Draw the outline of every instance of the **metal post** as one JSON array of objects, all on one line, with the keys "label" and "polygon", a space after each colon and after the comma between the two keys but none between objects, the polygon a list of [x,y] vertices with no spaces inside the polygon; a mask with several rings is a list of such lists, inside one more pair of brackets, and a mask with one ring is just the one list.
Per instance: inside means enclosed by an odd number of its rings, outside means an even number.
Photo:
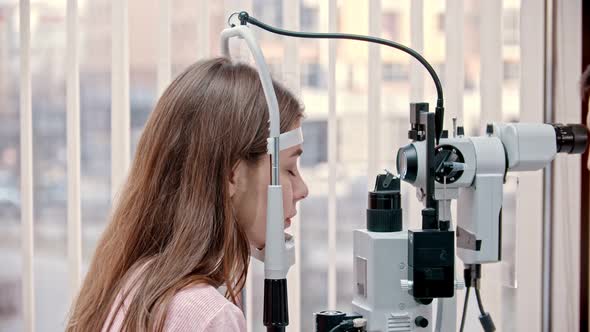
[{"label": "metal post", "polygon": [[[552,194],[553,168],[553,162],[544,169],[543,180],[543,253],[542,278],[542,331],[547,332],[551,331],[551,323],[552,259]],[[553,66],[555,39],[554,25],[555,19],[554,15],[555,5],[554,0],[545,0],[545,15],[546,19],[545,30],[545,79],[544,122],[549,123],[553,121],[554,68]]]},{"label": "metal post", "polygon": [[[337,268],[335,259],[337,252],[337,240],[336,236],[337,214],[337,207],[336,186],[337,178],[336,174],[337,170],[337,129],[338,131],[336,108],[336,53],[337,49],[336,40],[330,39],[328,42],[328,166],[329,170],[328,175],[328,255],[329,259],[328,263],[328,309],[335,310],[337,301],[337,280],[336,276]],[[337,0],[329,0],[328,5],[328,31],[333,32],[337,31],[336,16],[337,12]]]},{"label": "metal post", "polygon": [[21,227],[22,259],[22,315],[24,323],[24,331],[31,332],[36,330],[35,317],[34,274],[34,231],[33,172],[33,138],[31,72],[31,30],[30,25],[31,5],[29,0],[23,0],[19,2],[20,28],[20,137],[21,167]]},{"label": "metal post", "polygon": [[68,249],[69,291],[70,299],[74,299],[81,284],[82,258],[81,235],[81,203],[80,180],[80,92],[78,39],[78,0],[68,0],[67,7],[67,97],[67,166],[68,186],[67,215],[68,235],[67,239]]}]

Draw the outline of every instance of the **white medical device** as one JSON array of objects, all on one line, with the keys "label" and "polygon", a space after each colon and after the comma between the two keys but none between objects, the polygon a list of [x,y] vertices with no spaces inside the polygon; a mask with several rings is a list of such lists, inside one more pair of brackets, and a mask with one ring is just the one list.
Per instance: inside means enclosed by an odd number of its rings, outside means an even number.
[{"label": "white medical device", "polygon": [[[542,169],[552,161],[558,152],[571,153],[581,153],[585,150],[587,142],[587,129],[580,125],[561,125],[518,123],[498,124],[488,125],[484,136],[474,137],[459,136],[441,139],[435,151],[435,190],[434,195],[439,204],[440,220],[450,220],[450,200],[457,199],[457,239],[458,255],[465,264],[493,263],[500,260],[501,245],[500,238],[501,215],[504,180],[507,172],[526,171],[534,171]],[[410,183],[417,188],[419,198],[423,196],[426,185],[424,175],[426,147],[425,142],[415,142],[400,149],[398,153],[398,169],[401,179]]]},{"label": "white medical device", "polygon": [[[461,127],[454,128],[451,139],[442,133],[444,113],[442,86],[434,69],[421,55],[406,46],[380,38],[350,34],[294,32],[269,26],[251,17],[245,11],[238,14],[240,25],[224,30],[221,35],[223,54],[229,57],[229,38],[234,37],[245,39],[259,72],[270,114],[269,152],[272,157],[272,181],[268,191],[266,246],[262,252],[254,249],[253,254],[265,262],[264,323],[268,331],[283,331],[288,324],[286,273],[294,261],[292,238],[283,233],[282,194],[278,175],[279,151],[302,142],[301,129],[279,135],[279,112],[271,78],[261,50],[248,27],[248,23],[281,35],[303,38],[351,39],[376,43],[396,48],[413,56],[424,66],[433,78],[438,95],[435,112],[428,112],[428,103],[410,104],[410,137],[414,141],[399,150],[397,158],[398,178],[388,172],[377,177],[374,191],[369,192],[367,215],[367,229],[354,230],[354,294],[351,314],[333,310],[316,313],[316,332],[369,332],[456,331],[456,312],[455,289],[467,286],[467,297],[472,286],[475,290],[480,309],[480,320],[486,332],[495,330],[491,317],[483,308],[479,291],[482,263],[498,262],[501,258],[501,237],[503,184],[508,171],[532,171],[542,169],[555,158],[557,153],[582,153],[587,148],[588,132],[583,125],[520,124],[489,124],[483,137],[465,137]],[[416,187],[418,199],[425,204],[422,213],[422,230],[403,230],[400,200],[400,178]],[[466,266],[465,283],[455,280],[455,251]],[[450,206],[453,199],[459,202],[456,233],[452,224]],[[432,300],[437,299],[437,321],[433,322]],[[464,309],[461,327],[462,331],[465,315]]]}]

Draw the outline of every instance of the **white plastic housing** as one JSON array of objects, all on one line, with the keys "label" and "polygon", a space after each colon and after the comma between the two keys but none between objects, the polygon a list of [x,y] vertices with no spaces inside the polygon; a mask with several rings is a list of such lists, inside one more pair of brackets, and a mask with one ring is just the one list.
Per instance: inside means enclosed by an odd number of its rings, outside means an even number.
[{"label": "white plastic housing", "polygon": [[510,171],[533,171],[542,169],[554,158],[557,152],[555,132],[553,126],[546,124],[514,123],[502,124],[494,123],[494,135],[500,138],[504,146],[508,160],[508,167]]},{"label": "white plastic housing", "polygon": [[476,173],[472,186],[459,189],[459,197],[457,203],[457,226],[475,235],[476,239],[481,241],[481,247],[479,251],[459,248],[459,237],[457,252],[463,263],[470,264],[496,262],[500,260],[500,213],[502,205],[503,187],[503,181],[505,170],[505,159],[504,148],[499,138],[495,137],[472,137],[472,141],[477,159],[476,164]]},{"label": "white plastic housing", "polygon": [[268,187],[267,207],[268,205],[267,213],[266,236],[266,245],[264,251],[264,266],[266,279],[282,279],[286,278],[287,273],[291,265],[294,264],[294,248],[291,243],[289,250],[293,252],[292,257],[292,262],[287,256],[287,245],[284,230],[284,219],[282,206],[283,200],[282,189],[280,185],[276,186],[272,185]]},{"label": "white plastic housing", "polygon": [[[396,331],[431,331],[434,324],[432,312],[432,305],[421,305],[409,294],[407,289],[402,289],[400,281],[408,278],[407,261],[408,240],[407,231],[393,232],[371,232],[363,229],[354,231],[353,236],[354,240],[353,249],[354,254],[353,271],[353,311],[363,315],[367,320],[367,331],[379,331],[383,332]],[[414,320],[419,316],[426,318],[430,323],[427,328],[421,328],[415,325]],[[449,315],[451,319],[455,320],[455,315]]]}]

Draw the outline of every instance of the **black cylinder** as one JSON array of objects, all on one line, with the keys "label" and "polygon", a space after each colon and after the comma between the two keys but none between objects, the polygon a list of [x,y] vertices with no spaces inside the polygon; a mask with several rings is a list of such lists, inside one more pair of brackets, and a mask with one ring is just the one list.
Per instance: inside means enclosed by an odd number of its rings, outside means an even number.
[{"label": "black cylinder", "polygon": [[343,321],[346,315],[344,312],[333,310],[335,311],[329,310],[325,311],[322,311],[315,314],[316,323],[316,327],[315,332],[328,332]]},{"label": "black cylinder", "polygon": [[[279,328],[286,327],[289,323],[288,311],[287,280],[285,279],[264,279],[264,295],[263,318],[263,322],[266,327],[269,328],[269,332],[274,330],[270,328]],[[281,332],[281,329],[276,330]]]},{"label": "black cylinder", "polygon": [[429,320],[422,316],[418,316],[418,318],[417,316],[414,322],[417,327],[426,328],[429,324]]},{"label": "black cylinder", "polygon": [[588,143],[588,131],[585,125],[577,124],[569,124],[565,125],[561,124],[552,124],[555,130],[557,153],[580,154],[586,150]]},{"label": "black cylinder", "polygon": [[390,174],[382,174],[377,176],[375,190],[368,193],[368,207],[366,216],[367,220],[367,230],[373,232],[397,232],[402,230],[402,216],[400,186],[400,179]]},{"label": "black cylinder", "polygon": [[266,331],[269,332],[284,332],[286,331],[286,327],[280,327],[268,326]]}]

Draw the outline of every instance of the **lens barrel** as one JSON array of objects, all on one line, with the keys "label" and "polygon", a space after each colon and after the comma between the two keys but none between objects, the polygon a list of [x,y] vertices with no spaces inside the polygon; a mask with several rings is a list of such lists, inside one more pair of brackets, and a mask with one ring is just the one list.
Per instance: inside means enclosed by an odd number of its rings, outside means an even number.
[{"label": "lens barrel", "polygon": [[577,124],[569,124],[565,125],[561,124],[552,124],[555,130],[557,153],[580,154],[586,150],[588,143],[588,131],[585,125]]},{"label": "lens barrel", "polygon": [[417,151],[413,144],[410,144],[400,148],[397,155],[397,169],[401,179],[407,182],[412,183],[416,180],[417,176],[418,168],[418,156]]}]

